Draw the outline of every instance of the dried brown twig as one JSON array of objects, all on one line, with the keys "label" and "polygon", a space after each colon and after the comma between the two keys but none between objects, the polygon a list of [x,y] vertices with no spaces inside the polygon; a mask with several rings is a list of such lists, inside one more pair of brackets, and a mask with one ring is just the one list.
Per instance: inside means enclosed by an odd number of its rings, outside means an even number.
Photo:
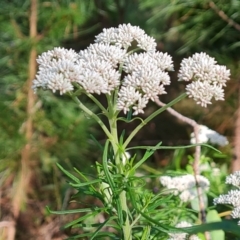
[{"label": "dried brown twig", "polygon": [[234,20],[229,17],[220,9],[218,7],[213,1],[210,1],[209,4],[210,7],[218,14],[220,18],[227,22],[230,26],[233,26],[236,30],[240,31],[240,24],[236,23]]},{"label": "dried brown twig", "polygon": [[[199,185],[199,183],[197,177],[200,173],[199,169],[201,152],[201,146],[199,145],[197,145],[195,148],[194,162],[193,165],[194,177],[195,177],[197,193],[199,202],[200,214],[200,218],[203,224],[204,223],[206,222],[206,211],[203,198],[202,197],[202,191]],[[199,143],[199,124],[195,121],[181,114],[172,108],[170,107],[166,109],[169,113],[177,118],[182,121],[188,124],[193,127],[194,131],[195,138],[196,140],[196,144],[200,144]],[[162,107],[166,105],[166,104],[162,102],[158,99],[155,100],[155,101],[157,105],[161,106]],[[210,240],[210,236],[209,232],[205,232],[205,236],[206,240]]]}]

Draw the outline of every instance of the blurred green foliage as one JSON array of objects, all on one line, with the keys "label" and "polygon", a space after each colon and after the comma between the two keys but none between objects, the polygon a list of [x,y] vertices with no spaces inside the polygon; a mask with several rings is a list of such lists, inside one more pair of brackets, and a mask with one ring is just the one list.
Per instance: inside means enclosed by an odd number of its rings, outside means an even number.
[{"label": "blurred green foliage", "polygon": [[[21,163],[21,154],[26,142],[25,133],[27,114],[26,110],[27,104],[27,93],[28,91],[26,83],[28,78],[29,58],[30,51],[33,45],[39,54],[56,46],[61,46],[66,39],[73,38],[73,34],[78,35],[80,30],[86,30],[82,26],[91,18],[94,8],[93,1],[38,1],[38,23],[37,27],[38,33],[37,39],[31,39],[29,36],[29,23],[30,1],[20,0],[14,1],[1,1],[0,16],[0,110],[0,181],[2,193],[2,198],[10,202],[15,188],[18,184],[19,178],[19,174],[22,168]],[[31,189],[24,189],[21,191],[32,192],[30,199],[38,199],[39,203],[48,199],[47,202],[52,201],[57,207],[61,208],[65,192],[61,190],[65,186],[57,183],[62,184],[61,176],[55,167],[56,162],[59,162],[68,168],[84,166],[89,169],[92,161],[98,160],[98,155],[90,152],[94,149],[94,145],[90,139],[89,134],[98,132],[92,128],[93,122],[86,117],[67,97],[63,98],[45,91],[40,91],[36,96],[35,104],[33,110],[33,134],[30,145],[32,151],[30,165],[29,167],[34,175],[34,182],[31,182]],[[7,206],[3,205],[1,209],[1,218],[3,219],[9,215],[11,211]],[[31,222],[33,225],[38,223]],[[45,208],[45,204],[41,207]]]}]

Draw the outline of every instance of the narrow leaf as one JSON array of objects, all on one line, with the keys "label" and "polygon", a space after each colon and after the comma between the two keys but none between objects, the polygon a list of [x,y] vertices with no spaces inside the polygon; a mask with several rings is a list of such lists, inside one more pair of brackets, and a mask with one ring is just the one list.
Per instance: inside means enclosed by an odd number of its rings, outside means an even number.
[{"label": "narrow leaf", "polygon": [[80,180],[69,172],[63,168],[60,164],[56,163],[58,167],[64,174],[77,183],[80,183]]},{"label": "narrow leaf", "polygon": [[46,207],[47,211],[52,214],[59,214],[57,215],[68,214],[79,213],[88,212],[92,212],[92,209],[90,208],[76,209],[68,210],[64,210],[56,211],[50,210],[50,209],[47,205]]}]

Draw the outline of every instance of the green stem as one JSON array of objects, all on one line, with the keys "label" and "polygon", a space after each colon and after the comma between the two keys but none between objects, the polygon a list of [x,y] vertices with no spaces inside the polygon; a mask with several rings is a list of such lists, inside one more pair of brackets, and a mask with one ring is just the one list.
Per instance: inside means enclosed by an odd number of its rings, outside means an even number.
[{"label": "green stem", "polygon": [[92,94],[87,92],[81,87],[80,86],[79,84],[75,83],[72,84],[79,90],[74,91],[76,92],[70,93],[68,93],[72,96],[71,97],[77,96],[76,97],[83,93],[84,94],[85,94],[101,109],[103,113],[107,116],[107,111],[103,106]]},{"label": "green stem", "polygon": [[108,117],[108,112],[107,111],[103,106],[93,95],[89,93],[85,93],[92,101],[96,103],[97,106],[101,109],[104,114]]},{"label": "green stem", "polygon": [[107,128],[104,124],[99,117],[90,110],[83,104],[82,103],[77,97],[70,94],[70,95],[74,101],[78,104],[79,108],[81,109],[87,114],[91,117],[100,125],[102,129],[105,133],[111,142],[112,142],[113,138],[112,140],[112,136],[111,134]]},{"label": "green stem", "polygon": [[[115,107],[115,104],[110,103],[110,99],[107,100],[109,101],[108,106],[112,106],[109,109],[109,123],[111,134],[113,138],[113,141],[111,141],[114,153],[115,161],[116,166],[119,174],[124,174],[123,165],[121,161],[122,150],[119,151],[119,143],[117,127],[117,119]],[[119,196],[120,199],[121,211],[125,212],[125,217],[126,215],[125,221],[122,227],[123,230],[124,240],[132,240],[132,228],[130,224],[128,213],[129,212],[128,208],[127,203],[126,191],[122,190]]]},{"label": "green stem", "polygon": [[169,107],[173,106],[175,104],[186,97],[187,95],[185,92],[178,97],[172,101],[161,108],[154,112],[142,122],[136,127],[125,141],[123,145],[124,150],[125,149],[133,138],[139,131],[142,127],[143,127],[150,121],[155,117],[164,111]]}]

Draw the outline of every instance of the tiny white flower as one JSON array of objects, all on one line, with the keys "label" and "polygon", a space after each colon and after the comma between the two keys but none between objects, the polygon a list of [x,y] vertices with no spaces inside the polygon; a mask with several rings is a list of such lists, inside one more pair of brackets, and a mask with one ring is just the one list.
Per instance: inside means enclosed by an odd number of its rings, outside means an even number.
[{"label": "tiny white flower", "polygon": [[[199,143],[207,143],[207,142],[221,146],[225,146],[229,143],[226,137],[221,135],[215,131],[211,129],[210,130],[207,126],[201,125],[199,125],[199,130],[198,134]],[[196,143],[195,134],[193,133],[191,133],[191,143],[194,144]]]},{"label": "tiny white flower", "polygon": [[56,74],[52,74],[51,78],[49,80],[47,85],[48,89],[50,89],[54,92],[56,92],[58,90],[60,91],[60,95],[64,94],[65,93],[73,90],[73,87],[70,81],[66,81],[64,74],[58,73]]},{"label": "tiny white flower", "polygon": [[152,61],[155,61],[156,66],[162,70],[163,71],[172,71],[174,70],[173,65],[172,57],[166,53],[158,52],[151,52],[147,54],[154,60]]},{"label": "tiny white flower", "polygon": [[203,82],[205,83],[198,81],[191,83],[186,86],[186,92],[189,97],[194,99],[195,100],[198,105],[199,103],[202,107],[206,107],[208,105],[206,104],[211,104],[211,100],[213,96],[213,92],[212,92],[210,84],[207,82]]},{"label": "tiny white flower", "polygon": [[226,82],[229,80],[230,74],[230,70],[226,69],[226,66],[224,66],[216,65],[214,68],[214,74],[215,74],[213,79],[211,80],[217,84],[221,86],[226,86]]},{"label": "tiny white flower", "polygon": [[124,152],[122,155],[122,161],[123,165],[126,165],[127,161],[129,160],[131,156],[129,152]]},{"label": "tiny white flower", "polygon": [[235,208],[234,209],[231,213],[231,215],[234,219],[239,218],[240,218],[240,206]]},{"label": "tiny white flower", "polygon": [[144,113],[143,108],[145,108],[148,102],[148,98],[144,97],[140,98],[139,98],[137,102],[133,108],[134,112],[133,111],[133,115],[138,115],[140,113]]},{"label": "tiny white flower", "polygon": [[138,100],[141,99],[141,95],[134,87],[130,86],[123,86],[120,90],[118,94],[118,98],[117,107],[118,110],[124,110],[122,111],[126,114],[129,111],[131,106],[135,105]]},{"label": "tiny white flower", "polygon": [[94,43],[96,44],[91,44],[86,50],[80,51],[79,56],[79,57],[87,62],[91,59],[105,62],[110,63],[113,68],[116,68],[118,64],[120,64],[125,59],[126,55],[126,50],[120,48],[116,46],[103,44],[101,43]]}]

